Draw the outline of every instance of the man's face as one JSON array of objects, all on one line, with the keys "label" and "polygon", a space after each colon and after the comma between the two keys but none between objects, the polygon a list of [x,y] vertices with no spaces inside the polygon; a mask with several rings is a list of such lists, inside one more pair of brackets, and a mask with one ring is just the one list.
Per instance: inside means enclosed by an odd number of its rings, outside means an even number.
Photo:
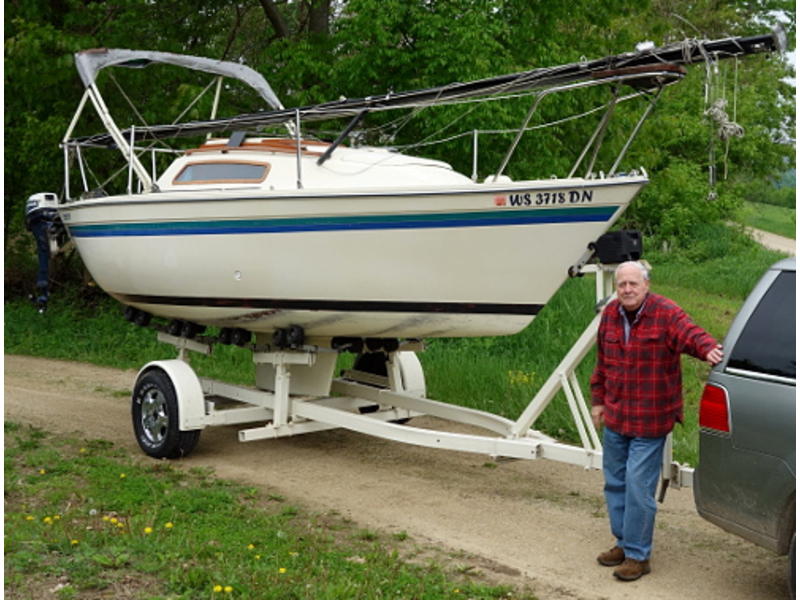
[{"label": "man's face", "polygon": [[616,276],[616,286],[618,298],[624,309],[630,311],[635,311],[641,306],[649,290],[649,281],[645,279],[641,270],[637,267],[633,265],[627,265],[619,269]]}]

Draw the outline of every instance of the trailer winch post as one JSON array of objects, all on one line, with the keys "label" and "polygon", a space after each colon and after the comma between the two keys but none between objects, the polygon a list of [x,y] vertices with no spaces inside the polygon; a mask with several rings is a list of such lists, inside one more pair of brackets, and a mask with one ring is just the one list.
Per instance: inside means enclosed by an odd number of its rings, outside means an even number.
[{"label": "trailer winch post", "polygon": [[[583,446],[588,455],[602,456],[602,444],[595,429],[576,375],[576,370],[596,342],[602,311],[613,297],[615,286],[614,274],[618,264],[584,264],[577,269],[575,274],[594,273],[596,277],[596,308],[598,313],[511,428],[511,437],[516,438],[527,435],[533,428],[535,422],[560,390],[564,392]],[[693,468],[673,461],[673,449],[672,432],[667,437],[663,451],[661,475],[662,483],[658,501],[663,501],[668,486],[673,488],[692,487],[693,481]],[[649,270],[650,265],[642,261]]]},{"label": "trailer winch post", "polygon": [[[561,388],[567,390],[571,388],[570,379],[576,383],[575,371],[588,353],[595,343],[602,310],[611,298],[614,287],[614,272],[616,265],[590,264],[581,266],[579,273],[596,273],[596,297],[598,314],[594,318],[540,389],[512,427],[511,435],[515,437],[524,436]],[[579,386],[575,385],[575,395],[580,394],[581,402],[585,410],[585,402]],[[576,408],[573,412],[576,417],[576,426],[581,432],[581,421]],[[589,417],[588,428],[596,436]],[[599,439],[596,444],[593,437],[593,445],[599,450]]]}]

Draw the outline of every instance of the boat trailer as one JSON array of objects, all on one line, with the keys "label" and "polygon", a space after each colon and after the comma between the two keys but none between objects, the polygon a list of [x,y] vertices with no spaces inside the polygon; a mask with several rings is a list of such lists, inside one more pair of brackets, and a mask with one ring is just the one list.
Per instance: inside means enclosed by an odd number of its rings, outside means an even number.
[{"label": "boat trailer", "polygon": [[[484,454],[496,459],[549,459],[594,469],[602,469],[602,446],[575,373],[578,366],[595,343],[603,306],[613,297],[615,264],[578,264],[569,272],[573,277],[593,272],[596,280],[596,315],[516,421],[483,411],[427,399],[424,374],[415,352],[425,349],[420,341],[406,341],[387,349],[385,365],[378,363],[343,371],[339,377],[333,377],[340,349],[327,347],[304,340],[294,348],[278,348],[262,334],[256,334],[256,344],[249,345],[256,371],[256,388],[233,385],[197,376],[187,361],[190,351],[210,355],[215,339],[194,338],[192,329],[158,333],[158,340],[178,348],[177,359],[149,362],[138,373],[132,400],[132,415],[135,434],[142,451],[155,458],[177,458],[191,453],[203,428],[215,425],[257,424],[237,432],[240,442],[287,437],[337,428],[343,428],[385,439],[427,447]],[[582,445],[565,444],[534,429],[535,422],[559,391],[563,390]],[[692,487],[693,468],[673,462],[671,433],[664,448],[660,500],[669,487]],[[487,434],[452,432],[420,428],[406,424],[409,419],[424,415],[485,430]]]}]

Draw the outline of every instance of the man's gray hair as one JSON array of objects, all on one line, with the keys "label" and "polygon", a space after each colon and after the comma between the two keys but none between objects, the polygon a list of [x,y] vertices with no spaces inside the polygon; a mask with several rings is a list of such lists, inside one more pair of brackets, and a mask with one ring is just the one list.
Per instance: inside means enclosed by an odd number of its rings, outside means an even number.
[{"label": "man's gray hair", "polygon": [[638,268],[641,272],[644,280],[648,282],[650,278],[648,269],[639,261],[628,261],[621,263],[616,267],[614,275],[616,280],[619,272],[623,267],[630,266],[634,266]]}]

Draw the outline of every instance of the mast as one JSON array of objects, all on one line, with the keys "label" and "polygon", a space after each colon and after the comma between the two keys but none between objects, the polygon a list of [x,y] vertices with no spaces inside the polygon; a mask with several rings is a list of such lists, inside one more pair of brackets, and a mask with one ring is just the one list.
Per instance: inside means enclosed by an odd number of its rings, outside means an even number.
[{"label": "mast", "polygon": [[[176,124],[137,127],[135,133],[137,141],[203,135],[214,132],[250,129],[293,121],[298,117],[305,122],[338,118],[349,118],[369,112],[443,104],[471,98],[495,96],[527,90],[542,89],[573,82],[602,78],[614,73],[639,71],[643,82],[650,75],[654,76],[676,70],[676,65],[689,65],[705,61],[782,50],[785,46],[785,35],[781,29],[768,34],[748,37],[731,37],[712,41],[700,40],[689,40],[664,47],[620,54],[589,61],[583,61],[509,74],[467,82],[456,82],[437,87],[351,99],[345,99],[297,108],[283,108],[220,119],[215,119]],[[113,147],[116,141],[107,133],[69,140],[69,144]],[[665,83],[663,79],[655,81],[654,87],[660,87]],[[130,129],[122,132],[127,140],[130,136]]]}]

